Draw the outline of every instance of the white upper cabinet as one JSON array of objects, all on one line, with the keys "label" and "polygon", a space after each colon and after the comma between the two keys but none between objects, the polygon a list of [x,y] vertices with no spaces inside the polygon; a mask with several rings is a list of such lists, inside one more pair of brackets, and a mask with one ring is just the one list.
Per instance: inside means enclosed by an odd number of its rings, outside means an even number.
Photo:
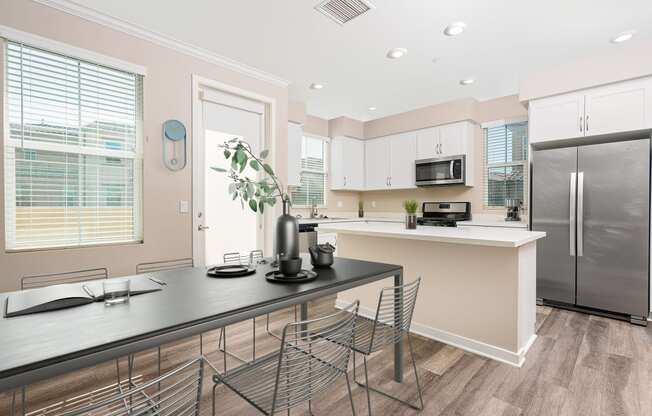
[{"label": "white upper cabinet", "polygon": [[393,136],[390,136],[389,145],[390,168],[389,177],[389,187],[393,189],[400,189],[415,188],[415,163],[417,152],[417,137],[415,132],[409,132]]},{"label": "white upper cabinet", "polygon": [[645,99],[650,82],[637,81],[599,88],[587,92],[585,96],[585,136],[605,134],[626,131],[645,129],[648,125],[646,114],[647,107],[652,104]]},{"label": "white upper cabinet", "polygon": [[408,132],[375,139],[367,140],[365,144],[365,162],[366,190],[400,189],[415,188],[414,173],[415,169],[414,164],[417,153],[417,139],[416,132]]},{"label": "white upper cabinet", "polygon": [[288,125],[288,147],[287,151],[288,165],[286,182],[287,186],[300,186],[301,160],[301,151],[303,132],[302,125],[290,122]]},{"label": "white upper cabinet", "polygon": [[389,168],[390,162],[390,155],[389,136],[365,141],[365,190],[372,190],[387,189],[389,186],[389,180],[390,172]]},{"label": "white upper cabinet", "polygon": [[541,142],[549,140],[556,140],[583,136],[583,126],[584,98],[582,94],[575,93],[561,96],[546,98],[534,101],[530,103],[529,114],[529,138],[530,142]]},{"label": "white upper cabinet", "polygon": [[592,136],[652,128],[652,78],[644,78],[552,97],[533,100],[529,105],[529,143],[538,143],[548,141]]},{"label": "white upper cabinet", "polygon": [[331,189],[336,190],[364,190],[364,162],[365,158],[363,141],[347,137],[339,136],[334,138],[331,143],[330,171],[331,185]]},{"label": "white upper cabinet", "polygon": [[460,155],[464,155],[467,149],[468,128],[472,124],[468,122],[461,122],[445,125],[439,127],[440,132],[439,137],[440,144],[439,149],[440,152],[438,157],[444,157]]},{"label": "white upper cabinet", "polygon": [[417,152],[417,159],[427,159],[439,157],[440,127],[433,127],[425,129],[416,132]]}]

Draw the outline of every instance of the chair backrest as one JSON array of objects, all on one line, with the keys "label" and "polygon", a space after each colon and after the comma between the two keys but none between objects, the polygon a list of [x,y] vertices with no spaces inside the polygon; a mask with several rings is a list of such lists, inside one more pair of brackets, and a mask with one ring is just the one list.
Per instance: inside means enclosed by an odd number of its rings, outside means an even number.
[{"label": "chair backrest", "polygon": [[249,257],[245,255],[242,255],[238,252],[230,252],[228,253],[224,253],[223,258],[223,263],[228,265],[229,264],[233,265],[234,264],[247,264]]},{"label": "chair backrest", "polygon": [[358,300],[347,307],[331,315],[311,320],[286,324],[283,332],[273,399],[272,413],[291,408],[309,400],[330,386],[340,376],[345,375],[347,370],[353,338],[354,328],[359,305]]},{"label": "chair backrest", "polygon": [[137,265],[136,270],[137,274],[146,273],[164,271],[169,270],[173,270],[185,268],[193,268],[193,259],[189,258],[185,258],[183,259],[165,260],[153,262],[142,263]]},{"label": "chair backrest", "polygon": [[25,276],[21,278],[21,290],[45,287],[60,284],[75,283],[95,280],[108,279],[108,272],[106,268],[94,269],[56,273]]},{"label": "chair backrest", "polygon": [[262,250],[252,250],[249,255],[249,258],[250,264],[255,264],[259,261],[264,259],[264,255]]},{"label": "chair backrest", "polygon": [[201,356],[159,377],[144,384],[131,387],[111,397],[73,408],[66,408],[63,416],[96,416],[100,415],[113,416],[147,416],[151,415],[188,416],[192,415],[199,416],[204,362],[204,357]]},{"label": "chair backrest", "polygon": [[422,277],[418,277],[415,281],[399,286],[388,287],[382,289],[379,298],[374,325],[370,341],[370,351],[376,351],[389,344],[393,344],[401,338],[404,333],[409,331],[411,324],[414,309]]}]

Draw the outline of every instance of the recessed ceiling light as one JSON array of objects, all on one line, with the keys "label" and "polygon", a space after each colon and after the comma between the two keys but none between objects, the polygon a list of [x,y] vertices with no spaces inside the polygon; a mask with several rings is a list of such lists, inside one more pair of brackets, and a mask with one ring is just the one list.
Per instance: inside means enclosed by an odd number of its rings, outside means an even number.
[{"label": "recessed ceiling light", "polygon": [[377,108],[375,106],[371,106],[367,109],[370,111],[375,111]]},{"label": "recessed ceiling light", "polygon": [[453,36],[461,34],[465,29],[467,25],[463,22],[455,22],[450,24],[445,28],[443,33],[448,36]]},{"label": "recessed ceiling light", "polygon": [[463,79],[458,82],[462,85],[470,85],[474,83],[475,81],[475,80],[471,78],[466,78],[468,79]]},{"label": "recessed ceiling light", "polygon": [[629,40],[633,37],[636,32],[632,30],[624,32],[623,32],[611,38],[610,41],[613,43],[621,43]]},{"label": "recessed ceiling light", "polygon": [[392,48],[387,52],[386,57],[390,59],[398,59],[402,57],[408,53],[407,49],[403,48]]},{"label": "recessed ceiling light", "polygon": [[311,89],[315,90],[319,90],[323,88],[324,86],[323,84],[317,83],[312,83],[310,86]]}]

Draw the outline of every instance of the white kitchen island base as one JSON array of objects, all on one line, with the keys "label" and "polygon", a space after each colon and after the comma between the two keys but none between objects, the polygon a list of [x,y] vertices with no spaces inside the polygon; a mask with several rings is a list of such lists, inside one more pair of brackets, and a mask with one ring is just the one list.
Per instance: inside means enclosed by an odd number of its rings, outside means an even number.
[{"label": "white kitchen island base", "polygon": [[[366,224],[354,225],[327,226],[328,232],[338,232],[338,256],[404,265],[404,282],[410,282],[419,276],[423,277],[411,327],[411,332],[516,366],[522,366],[527,351],[535,339],[536,299],[536,240],[546,234],[523,231],[510,231],[507,239],[503,233],[499,239],[479,239],[461,230],[448,230],[400,231],[401,226],[396,224],[385,225],[382,232],[378,226],[370,227]],[[380,289],[394,284],[390,279],[340,293],[337,301],[340,306],[356,299],[361,301],[360,314],[370,318],[374,317]],[[451,233],[457,235],[456,240],[447,240]],[[445,238],[437,237],[437,233],[443,234]],[[464,245],[464,236],[470,237]]]}]

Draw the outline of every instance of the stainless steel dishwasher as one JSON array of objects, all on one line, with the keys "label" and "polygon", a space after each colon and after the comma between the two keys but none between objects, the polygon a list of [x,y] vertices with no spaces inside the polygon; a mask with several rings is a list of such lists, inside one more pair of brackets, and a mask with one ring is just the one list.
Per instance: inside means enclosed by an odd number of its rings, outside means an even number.
[{"label": "stainless steel dishwasher", "polygon": [[308,249],[312,246],[317,244],[317,233],[318,223],[308,223],[304,224],[299,224],[299,235],[300,253],[308,253]]}]

